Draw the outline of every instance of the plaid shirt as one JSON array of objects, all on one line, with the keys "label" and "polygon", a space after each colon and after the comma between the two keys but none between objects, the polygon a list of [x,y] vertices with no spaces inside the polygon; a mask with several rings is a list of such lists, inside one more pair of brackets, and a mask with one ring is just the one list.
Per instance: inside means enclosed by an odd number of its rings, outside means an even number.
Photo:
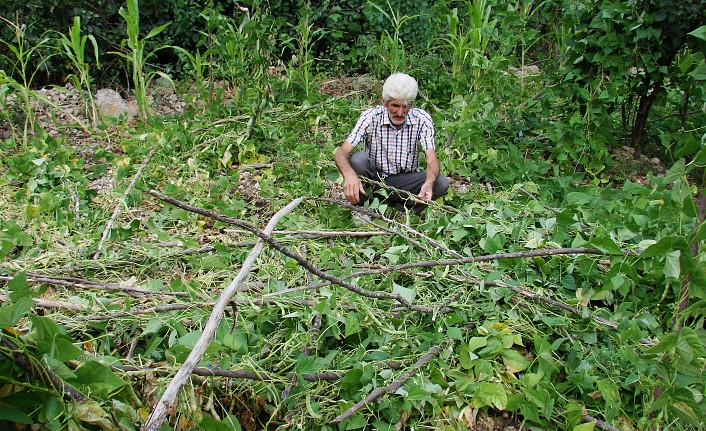
[{"label": "plaid shirt", "polygon": [[365,150],[375,164],[379,172],[386,176],[407,172],[414,172],[419,171],[419,158],[418,143],[425,150],[435,150],[433,122],[430,115],[424,110],[413,108],[408,112],[402,128],[398,131],[391,122],[386,108],[382,104],[364,111],[346,141],[355,147],[362,142],[365,142]]}]

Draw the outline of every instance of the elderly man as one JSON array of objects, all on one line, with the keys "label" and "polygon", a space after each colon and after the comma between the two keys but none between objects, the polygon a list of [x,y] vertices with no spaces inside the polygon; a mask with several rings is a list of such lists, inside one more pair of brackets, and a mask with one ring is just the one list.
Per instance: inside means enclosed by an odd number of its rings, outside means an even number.
[{"label": "elderly man", "polygon": [[[385,201],[400,211],[407,209],[420,213],[427,206],[418,200],[410,199],[410,195],[429,200],[437,199],[445,194],[449,186],[448,179],[439,172],[439,162],[435,151],[434,128],[430,115],[423,110],[412,106],[418,92],[417,80],[407,74],[396,73],[388,77],[383,86],[382,95],[383,104],[369,109],[362,113],[351,133],[335,153],[334,160],[344,180],[344,193],[347,200],[353,204],[362,204],[370,193],[375,191],[376,187],[370,187],[366,190],[360,180],[360,176],[382,182],[386,185],[409,193],[392,191]],[[419,145],[423,149],[426,159],[426,172],[419,172]],[[364,151],[352,152],[360,143],[364,143]]]}]

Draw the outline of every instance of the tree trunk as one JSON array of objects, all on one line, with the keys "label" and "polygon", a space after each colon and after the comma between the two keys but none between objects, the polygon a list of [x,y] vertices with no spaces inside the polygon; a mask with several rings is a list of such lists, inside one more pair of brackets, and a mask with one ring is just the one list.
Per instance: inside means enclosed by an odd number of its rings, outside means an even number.
[{"label": "tree trunk", "polygon": [[633,156],[636,158],[643,154],[645,147],[644,137],[646,129],[647,120],[649,116],[649,113],[657,97],[662,90],[662,81],[656,81],[651,90],[645,95],[640,95],[639,105],[632,131],[630,142],[634,150]]}]

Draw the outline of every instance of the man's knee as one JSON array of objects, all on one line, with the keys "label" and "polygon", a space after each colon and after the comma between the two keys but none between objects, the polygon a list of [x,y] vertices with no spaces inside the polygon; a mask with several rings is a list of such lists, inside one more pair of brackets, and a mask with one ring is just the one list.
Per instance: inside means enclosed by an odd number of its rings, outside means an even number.
[{"label": "man's knee", "polygon": [[432,193],[434,197],[431,199],[436,199],[446,194],[449,187],[449,182],[447,177],[443,174],[439,174],[435,182]]},{"label": "man's knee", "polygon": [[369,155],[364,152],[360,151],[352,154],[349,158],[349,162],[353,170],[359,175],[369,176],[371,168],[371,161]]}]

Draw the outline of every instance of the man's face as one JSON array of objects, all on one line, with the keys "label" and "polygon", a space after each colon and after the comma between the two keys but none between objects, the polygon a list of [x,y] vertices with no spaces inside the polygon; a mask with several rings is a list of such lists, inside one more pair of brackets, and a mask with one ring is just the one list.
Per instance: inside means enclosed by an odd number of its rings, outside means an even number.
[{"label": "man's face", "polygon": [[393,125],[397,126],[401,126],[403,124],[408,113],[412,107],[412,102],[405,102],[395,99],[390,99],[383,104],[388,111],[389,117]]}]

